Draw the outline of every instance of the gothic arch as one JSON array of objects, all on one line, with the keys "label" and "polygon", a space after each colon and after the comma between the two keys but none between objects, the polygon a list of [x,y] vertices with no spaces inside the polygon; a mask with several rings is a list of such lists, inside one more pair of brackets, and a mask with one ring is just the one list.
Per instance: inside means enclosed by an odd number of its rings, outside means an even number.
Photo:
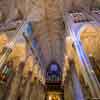
[{"label": "gothic arch", "polygon": [[91,54],[97,59],[100,59],[100,53],[99,55],[100,47],[100,40],[99,42],[100,38],[100,25],[92,24],[87,24],[83,25],[83,26],[80,30],[80,41],[82,42],[84,49],[88,55]]}]

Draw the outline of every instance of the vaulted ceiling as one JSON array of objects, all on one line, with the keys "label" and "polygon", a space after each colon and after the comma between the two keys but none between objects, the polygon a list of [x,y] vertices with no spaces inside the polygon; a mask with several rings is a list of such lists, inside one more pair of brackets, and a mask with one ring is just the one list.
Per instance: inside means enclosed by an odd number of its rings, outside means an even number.
[{"label": "vaulted ceiling", "polygon": [[[1,0],[0,3],[0,8],[1,16],[4,16],[0,19],[6,19],[6,22],[8,22],[15,19],[19,18],[23,18],[27,16],[30,21],[31,19],[33,26],[33,33],[32,37],[35,37],[38,42],[38,44],[40,48],[40,52],[43,54],[43,59],[40,59],[43,60],[44,58],[45,64],[45,66],[51,62],[51,61],[55,61],[61,65],[59,66],[63,66],[66,53],[66,49],[65,51],[66,45],[66,34],[63,16],[64,12],[69,10],[70,9],[76,8],[80,8],[80,6],[88,5],[89,6],[91,4],[92,0],[85,0],[87,1],[81,0]],[[97,0],[98,2],[100,1],[98,0]]]}]

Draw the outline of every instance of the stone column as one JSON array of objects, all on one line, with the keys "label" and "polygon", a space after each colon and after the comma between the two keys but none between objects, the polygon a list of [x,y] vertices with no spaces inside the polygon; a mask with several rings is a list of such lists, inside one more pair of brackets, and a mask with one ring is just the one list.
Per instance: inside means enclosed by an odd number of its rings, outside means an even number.
[{"label": "stone column", "polygon": [[43,86],[37,78],[35,78],[32,88],[31,97],[30,95],[30,100],[34,100],[35,97],[35,100],[45,100],[45,94],[44,87]]},{"label": "stone column", "polygon": [[64,82],[64,100],[74,100],[73,92],[72,83],[71,76],[71,72],[69,71],[67,71],[67,75]]},{"label": "stone column", "polygon": [[32,79],[32,73],[33,72],[29,71],[28,76],[28,78],[26,86],[23,92],[24,92],[23,97],[22,96],[21,100],[29,100],[30,95],[31,91],[30,93],[31,89],[31,85]]},{"label": "stone column", "polygon": [[97,78],[99,81],[100,83],[100,78],[99,77],[100,73],[100,69],[97,63],[96,62],[95,58],[91,55],[89,55],[89,59],[91,63],[91,64],[93,67],[93,69],[97,77]]},{"label": "stone column", "polygon": [[22,79],[22,74],[25,63],[23,62],[22,61],[19,65],[19,67],[15,75],[14,79],[13,79],[11,84],[11,88],[9,92],[9,94],[6,99],[7,100],[17,100],[18,95],[19,91],[20,84]]},{"label": "stone column", "polygon": [[83,92],[82,91],[79,79],[78,80],[78,76],[75,68],[75,64],[73,59],[69,59],[70,70],[71,72],[72,80],[73,86],[74,96],[74,100],[84,100]]},{"label": "stone column", "polygon": [[39,90],[40,88],[39,95],[39,100],[45,100],[45,91],[44,86],[39,80]]}]

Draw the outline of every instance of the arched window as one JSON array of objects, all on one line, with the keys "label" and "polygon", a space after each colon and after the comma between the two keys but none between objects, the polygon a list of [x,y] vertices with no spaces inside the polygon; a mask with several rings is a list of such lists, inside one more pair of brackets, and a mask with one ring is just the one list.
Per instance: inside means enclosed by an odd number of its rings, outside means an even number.
[{"label": "arched window", "polygon": [[55,63],[51,63],[48,67],[47,69],[47,73],[46,78],[48,81],[52,81],[52,82],[56,81],[60,81],[61,77],[61,71],[59,65]]},{"label": "arched window", "polygon": [[51,64],[50,71],[58,71],[58,67],[57,64]]}]

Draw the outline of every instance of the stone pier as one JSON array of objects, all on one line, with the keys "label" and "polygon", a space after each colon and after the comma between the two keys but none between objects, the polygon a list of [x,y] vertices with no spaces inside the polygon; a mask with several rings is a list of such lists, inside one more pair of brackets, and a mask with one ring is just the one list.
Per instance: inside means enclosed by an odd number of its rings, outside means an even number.
[{"label": "stone pier", "polygon": [[27,80],[26,86],[23,92],[24,92],[22,97],[21,100],[29,100],[31,91],[31,87],[32,79],[32,72],[29,71],[28,75],[28,79]]},{"label": "stone pier", "polygon": [[17,70],[13,80],[12,79],[11,88],[9,91],[9,94],[6,99],[7,100],[17,100],[18,97],[20,84],[22,80],[22,74],[25,63],[23,62],[22,61],[19,65],[19,66],[18,70]]},{"label": "stone pier", "polygon": [[38,100],[45,100],[45,94],[44,87],[41,83],[37,78],[35,78],[32,88],[31,97],[30,95],[30,100],[35,100],[33,99]]},{"label": "stone pier", "polygon": [[74,100],[73,90],[71,76],[71,72],[69,71],[67,71],[67,75],[64,82],[64,100]]}]

